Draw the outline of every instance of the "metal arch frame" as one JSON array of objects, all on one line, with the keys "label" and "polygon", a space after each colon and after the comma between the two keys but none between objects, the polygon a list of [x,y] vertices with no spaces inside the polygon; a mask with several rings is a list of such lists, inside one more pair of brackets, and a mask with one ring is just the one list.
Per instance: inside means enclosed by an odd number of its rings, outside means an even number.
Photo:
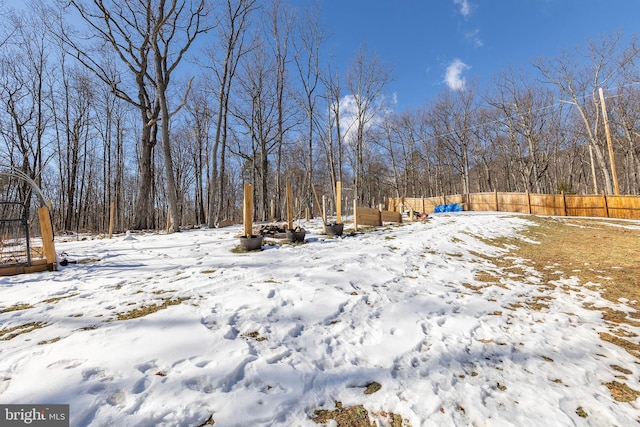
[{"label": "metal arch frame", "polygon": [[[35,181],[26,174],[20,170],[12,166],[8,166],[0,165],[0,175],[15,177],[24,181],[28,183],[33,189],[40,200],[41,204],[41,207],[46,207],[47,203],[43,193]],[[6,172],[1,169],[6,169],[10,172]]]}]

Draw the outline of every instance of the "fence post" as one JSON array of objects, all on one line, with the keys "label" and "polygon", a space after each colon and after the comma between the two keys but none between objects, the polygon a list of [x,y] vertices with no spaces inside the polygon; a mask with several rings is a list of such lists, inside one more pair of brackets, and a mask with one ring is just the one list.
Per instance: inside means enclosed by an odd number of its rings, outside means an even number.
[{"label": "fence post", "polygon": [[607,198],[606,192],[603,189],[602,194],[603,200],[603,204],[605,216],[607,218],[609,218],[609,212]]},{"label": "fence post", "polygon": [[527,207],[527,213],[530,214],[531,214],[531,207],[530,194],[528,190],[526,191]]},{"label": "fence post", "polygon": [[562,195],[563,213],[564,216],[567,216],[566,199],[565,193],[563,190],[561,194]]},{"label": "fence post", "polygon": [[499,210],[498,192],[496,189],[495,191],[495,211],[498,212]]}]

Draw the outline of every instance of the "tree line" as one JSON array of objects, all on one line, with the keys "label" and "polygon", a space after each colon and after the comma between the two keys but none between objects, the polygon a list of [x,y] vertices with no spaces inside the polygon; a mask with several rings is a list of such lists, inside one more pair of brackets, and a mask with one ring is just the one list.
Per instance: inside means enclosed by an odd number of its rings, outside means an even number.
[{"label": "tree line", "polygon": [[[243,183],[254,184],[255,219],[270,220],[274,205],[276,218],[284,216],[286,183],[292,184],[298,210],[319,214],[318,194],[335,198],[335,183],[341,180],[344,196],[366,206],[383,202],[387,197],[420,197],[488,191],[614,193],[612,163],[607,150],[603,112],[607,111],[621,193],[640,194],[640,146],[639,41],[620,34],[605,34],[551,58],[534,58],[520,68],[504,68],[482,87],[473,81],[458,90],[446,89],[420,107],[405,112],[394,112],[387,92],[395,70],[365,44],[355,51],[347,69],[341,71],[324,52],[330,37],[315,2],[298,9],[284,0],[69,0],[57,4],[37,0],[16,11],[3,6],[0,2],[0,167],[17,169],[35,181],[49,198],[56,230],[106,231],[111,205],[115,206],[115,230],[166,228],[175,231],[184,226],[205,224],[212,227],[224,219],[240,220]],[[3,175],[0,179],[0,199],[32,203],[31,186]],[[606,110],[597,92],[602,87],[606,96]]]}]

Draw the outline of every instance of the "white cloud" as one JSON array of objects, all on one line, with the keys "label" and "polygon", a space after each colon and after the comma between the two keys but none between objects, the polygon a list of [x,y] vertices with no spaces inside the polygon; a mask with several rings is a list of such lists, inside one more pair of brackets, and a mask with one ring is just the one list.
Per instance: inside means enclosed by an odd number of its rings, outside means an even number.
[{"label": "white cloud", "polygon": [[460,12],[463,16],[468,17],[471,13],[471,5],[469,1],[470,0],[453,0],[455,4],[460,6]]},{"label": "white cloud", "polygon": [[484,44],[482,40],[479,36],[480,31],[477,28],[476,30],[466,33],[465,38],[469,41],[476,47],[482,47],[483,45]]},{"label": "white cloud", "polygon": [[454,61],[447,67],[445,75],[445,82],[449,88],[455,91],[459,91],[464,90],[466,83],[466,79],[461,75],[464,71],[470,68],[470,67],[459,59],[454,59]]}]

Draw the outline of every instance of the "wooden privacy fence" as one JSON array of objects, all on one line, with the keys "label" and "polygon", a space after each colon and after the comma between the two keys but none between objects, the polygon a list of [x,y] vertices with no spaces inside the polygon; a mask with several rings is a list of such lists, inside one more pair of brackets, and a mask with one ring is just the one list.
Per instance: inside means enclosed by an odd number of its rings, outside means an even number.
[{"label": "wooden privacy fence", "polygon": [[418,212],[433,213],[435,206],[445,204],[458,203],[462,205],[464,210],[475,211],[489,211],[512,212],[542,215],[561,216],[582,216],[640,220],[640,196],[607,195],[603,193],[599,195],[547,194],[515,193],[499,192],[463,194],[425,198],[393,198],[388,200],[387,210],[398,212],[413,210]]}]

